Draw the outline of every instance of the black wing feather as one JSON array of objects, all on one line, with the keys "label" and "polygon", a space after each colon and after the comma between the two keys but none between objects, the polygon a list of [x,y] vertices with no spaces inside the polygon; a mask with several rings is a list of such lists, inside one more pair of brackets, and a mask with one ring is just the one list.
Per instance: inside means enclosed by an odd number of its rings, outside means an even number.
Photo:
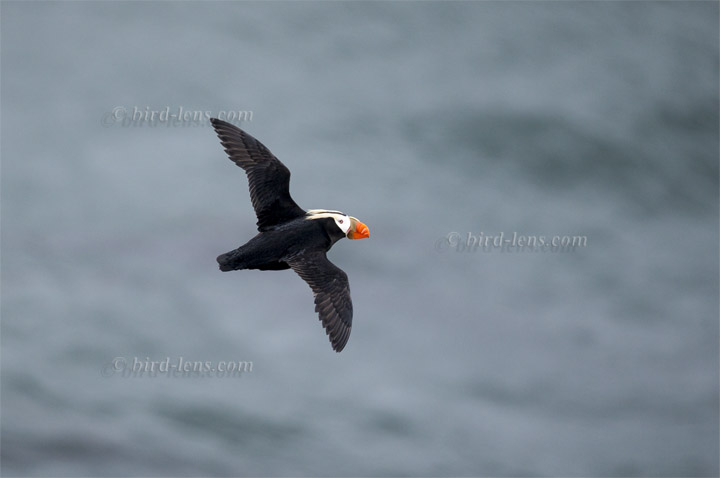
[{"label": "black wing feather", "polygon": [[211,122],[224,148],[230,159],[247,173],[252,204],[258,218],[257,225],[260,232],[276,225],[304,215],[305,211],[297,205],[290,195],[289,190],[290,172],[287,167],[274,156],[265,146],[250,135],[233,125],[218,119],[212,118]]},{"label": "black wing feather", "polygon": [[291,268],[304,280],[310,285],[315,297],[316,310],[330,340],[333,349],[337,352],[342,351],[348,341],[351,330],[353,311],[347,274],[327,259],[325,252],[318,251],[316,252],[308,252],[293,257],[287,261]]}]

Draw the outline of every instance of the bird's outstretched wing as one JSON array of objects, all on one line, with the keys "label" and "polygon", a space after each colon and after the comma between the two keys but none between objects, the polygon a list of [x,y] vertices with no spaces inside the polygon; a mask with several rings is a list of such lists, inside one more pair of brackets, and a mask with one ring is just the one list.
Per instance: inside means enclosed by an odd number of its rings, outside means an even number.
[{"label": "bird's outstretched wing", "polygon": [[289,191],[290,172],[287,167],[274,156],[264,145],[242,130],[224,121],[212,117],[211,122],[229,158],[247,173],[252,204],[258,218],[257,225],[259,231],[263,231],[273,226],[304,215],[305,211],[297,205],[291,197]]},{"label": "bird's outstretched wing", "polygon": [[342,351],[348,341],[351,330],[353,312],[348,279],[346,273],[329,261],[324,251],[306,252],[288,259],[287,262],[298,275],[310,285],[315,297],[316,310],[330,340],[333,349],[337,352]]}]

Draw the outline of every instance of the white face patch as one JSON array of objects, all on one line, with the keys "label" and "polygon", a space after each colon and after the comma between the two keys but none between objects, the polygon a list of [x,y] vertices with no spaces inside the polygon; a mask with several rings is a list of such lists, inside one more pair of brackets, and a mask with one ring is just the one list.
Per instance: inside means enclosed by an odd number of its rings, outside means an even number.
[{"label": "white face patch", "polygon": [[327,218],[329,217],[334,219],[335,223],[341,231],[345,234],[347,234],[351,226],[351,222],[350,217],[338,211],[318,210],[309,210],[307,213],[307,219],[312,219]]},{"label": "white face patch", "polygon": [[349,228],[350,230],[351,223],[350,218],[346,215],[339,215],[336,217],[334,217],[335,221],[338,226],[343,232],[343,233],[347,235]]}]

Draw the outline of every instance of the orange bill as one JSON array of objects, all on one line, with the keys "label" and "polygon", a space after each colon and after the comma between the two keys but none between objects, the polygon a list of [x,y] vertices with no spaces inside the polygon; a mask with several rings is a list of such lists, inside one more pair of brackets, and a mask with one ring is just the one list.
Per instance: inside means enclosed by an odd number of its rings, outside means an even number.
[{"label": "orange bill", "polygon": [[350,239],[360,239],[369,237],[369,230],[366,225],[355,218],[351,217],[351,227],[346,236]]}]

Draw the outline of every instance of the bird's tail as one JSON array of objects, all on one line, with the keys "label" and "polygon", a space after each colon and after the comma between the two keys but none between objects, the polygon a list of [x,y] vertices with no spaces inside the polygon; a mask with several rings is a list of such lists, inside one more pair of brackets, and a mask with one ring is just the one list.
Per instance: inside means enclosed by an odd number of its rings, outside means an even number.
[{"label": "bird's tail", "polygon": [[216,258],[219,265],[219,269],[222,271],[226,271],[239,270],[246,268],[245,262],[242,258],[242,254],[239,249],[238,249],[222,254]]}]

